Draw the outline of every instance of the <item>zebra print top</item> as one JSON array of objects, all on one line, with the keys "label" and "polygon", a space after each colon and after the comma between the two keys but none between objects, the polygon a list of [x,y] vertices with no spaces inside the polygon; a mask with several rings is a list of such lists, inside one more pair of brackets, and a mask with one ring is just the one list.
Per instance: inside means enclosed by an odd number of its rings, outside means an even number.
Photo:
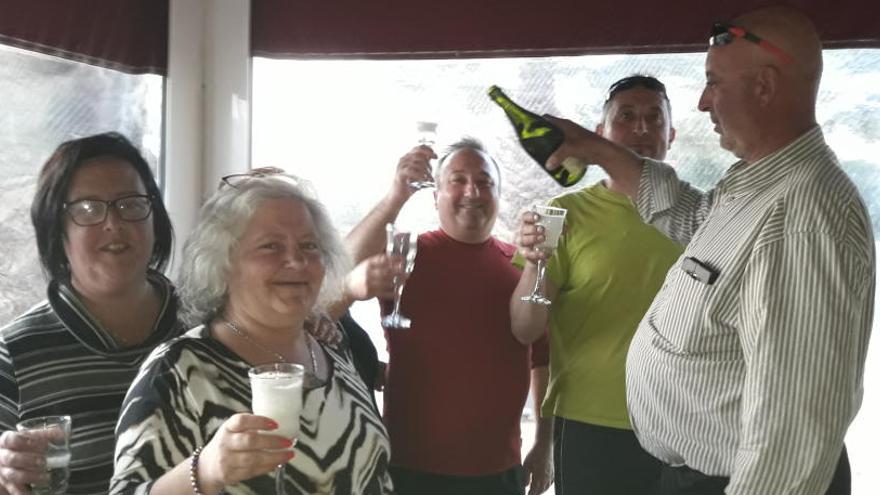
[{"label": "zebra print top", "polygon": [[[196,447],[207,443],[226,419],[234,413],[251,411],[251,393],[247,372],[250,365],[218,341],[210,337],[210,330],[201,325],[155,350],[143,365],[125,399],[116,432],[115,469],[110,489],[111,494],[147,494],[155,480],[189,457]],[[388,472],[389,446],[386,430],[372,403],[369,392],[356,371],[346,342],[335,348],[320,344],[332,368],[326,384],[305,390],[296,455],[286,466],[286,489],[288,494],[392,494],[392,485]],[[274,478],[268,473],[226,488],[225,493],[231,495],[253,495],[274,493]]]}]

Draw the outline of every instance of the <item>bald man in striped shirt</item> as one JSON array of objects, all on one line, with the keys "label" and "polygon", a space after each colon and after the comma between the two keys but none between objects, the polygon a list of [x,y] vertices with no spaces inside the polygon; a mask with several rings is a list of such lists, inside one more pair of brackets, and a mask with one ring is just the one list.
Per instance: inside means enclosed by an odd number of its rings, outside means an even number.
[{"label": "bald man in striped shirt", "polygon": [[686,246],[638,328],[627,358],[627,401],[632,422],[642,447],[665,463],[659,494],[798,494],[849,493],[849,467],[843,446],[845,432],[861,405],[864,367],[873,314],[875,267],[874,241],[865,204],[826,143],[814,113],[822,65],[821,44],[812,22],[795,9],[777,7],[758,10],[713,26],[706,62],[706,85],[698,107],[709,114],[722,145],[741,159],[729,168],[715,188],[705,193],[680,180],[670,166],[638,156],[570,122],[554,119],[566,133],[566,141],[547,163],[551,168],[570,155],[602,166],[616,184],[633,198],[643,219]]}]

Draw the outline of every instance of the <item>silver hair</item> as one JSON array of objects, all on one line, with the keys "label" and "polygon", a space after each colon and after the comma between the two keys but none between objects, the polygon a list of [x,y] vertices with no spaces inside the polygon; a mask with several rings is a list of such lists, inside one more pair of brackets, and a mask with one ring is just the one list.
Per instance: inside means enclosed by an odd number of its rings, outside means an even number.
[{"label": "silver hair", "polygon": [[324,311],[327,306],[341,297],[344,278],[352,266],[351,259],[325,208],[318,200],[309,183],[293,176],[279,175],[248,179],[234,187],[226,186],[217,191],[202,207],[198,224],[185,243],[178,285],[182,306],[181,316],[184,322],[192,326],[208,322],[224,312],[228,296],[227,278],[230,272],[231,256],[253,215],[263,202],[272,199],[294,199],[303,203],[313,220],[325,270],[325,275],[314,309],[315,313]]}]

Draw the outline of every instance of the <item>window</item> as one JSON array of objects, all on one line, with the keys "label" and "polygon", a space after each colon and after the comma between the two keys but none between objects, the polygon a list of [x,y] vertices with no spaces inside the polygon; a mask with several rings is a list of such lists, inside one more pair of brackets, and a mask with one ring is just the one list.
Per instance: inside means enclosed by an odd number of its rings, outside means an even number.
[{"label": "window", "polygon": [[0,177],[0,237],[3,241],[4,254],[0,259],[0,326],[6,323],[35,303],[45,298],[46,282],[41,273],[29,213],[37,176],[43,164],[57,145],[66,140],[112,130],[125,134],[141,149],[155,169],[160,162],[163,78],[155,75],[132,75],[0,45],[0,92],[4,101],[0,108]]},{"label": "window", "polygon": [[[593,129],[598,121],[608,85],[627,74],[642,73],[658,76],[668,87],[677,139],[667,157],[688,181],[702,187],[710,187],[736,158],[720,148],[709,119],[695,108],[704,81],[703,54],[634,55],[426,61],[304,61],[254,59],[253,159],[256,165],[276,165],[313,180],[332,209],[338,226],[345,233],[384,192],[399,157],[416,143],[415,120],[439,121],[439,148],[465,134],[482,139],[502,164],[504,188],[498,234],[506,238],[514,227],[516,215],[524,206],[563,191],[549,178],[544,176],[516,143],[507,119],[485,94],[490,84],[498,84],[520,103],[536,111],[565,116]],[[870,152],[880,133],[880,84],[880,50],[827,51],[817,114],[828,139],[847,171],[853,175],[869,205],[876,232],[880,233],[880,181],[876,153]],[[435,220],[428,199],[404,211],[405,216],[427,227]]]},{"label": "window", "polygon": [[[563,190],[539,169],[518,146],[507,119],[485,94],[489,86],[496,83],[518,102],[532,110],[564,116],[593,129],[598,122],[607,87],[617,79],[636,73],[655,75],[667,85],[677,137],[667,157],[687,180],[702,188],[711,187],[735,158],[720,148],[708,117],[695,109],[704,84],[704,54],[666,54],[658,55],[615,55],[504,59],[378,61],[254,60],[253,158],[255,166],[277,165],[313,181],[342,233],[347,233],[386,191],[399,157],[416,144],[415,121],[438,121],[439,148],[465,134],[482,139],[502,166],[502,200],[496,234],[510,241],[519,213],[529,206],[558,194]],[[825,69],[819,96],[818,114],[826,139],[860,189],[870,211],[876,235],[880,235],[880,164],[877,146],[880,128],[880,50],[826,50]],[[852,462],[855,494],[873,493],[870,487],[880,486],[880,473],[868,469],[872,456],[870,438],[877,438],[878,427],[868,422],[880,413],[880,345],[875,338],[867,363],[865,401],[847,441]],[[420,231],[437,226],[431,192],[418,192],[405,207],[400,221]],[[374,304],[354,308],[355,317],[374,336],[381,358],[385,348]],[[602,173],[594,167],[583,183],[595,181]]]}]

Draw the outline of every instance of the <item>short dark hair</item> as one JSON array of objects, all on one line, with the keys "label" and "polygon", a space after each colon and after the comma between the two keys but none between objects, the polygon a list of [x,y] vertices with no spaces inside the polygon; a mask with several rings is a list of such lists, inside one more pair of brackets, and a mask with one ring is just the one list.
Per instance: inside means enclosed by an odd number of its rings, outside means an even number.
[{"label": "short dark hair", "polygon": [[44,165],[40,173],[36,191],[31,207],[31,220],[35,230],[40,261],[44,272],[50,280],[67,281],[69,277],[69,263],[64,250],[65,225],[64,218],[64,204],[74,173],[87,161],[101,157],[116,158],[131,164],[139,176],[148,195],[152,198],[154,237],[154,244],[149,266],[163,272],[171,256],[173,232],[170,218],[161,197],[161,193],[148,164],[139,151],[127,138],[115,131],[67,141],[59,145]]},{"label": "short dark hair", "polygon": [[671,104],[667,94],[665,85],[655,77],[646,75],[636,74],[621,79],[615,82],[609,87],[606,99],[603,106],[603,119],[606,114],[612,102],[618,93],[628,90],[637,88],[641,88],[654,91],[661,95],[667,104],[667,109],[671,115]]}]

